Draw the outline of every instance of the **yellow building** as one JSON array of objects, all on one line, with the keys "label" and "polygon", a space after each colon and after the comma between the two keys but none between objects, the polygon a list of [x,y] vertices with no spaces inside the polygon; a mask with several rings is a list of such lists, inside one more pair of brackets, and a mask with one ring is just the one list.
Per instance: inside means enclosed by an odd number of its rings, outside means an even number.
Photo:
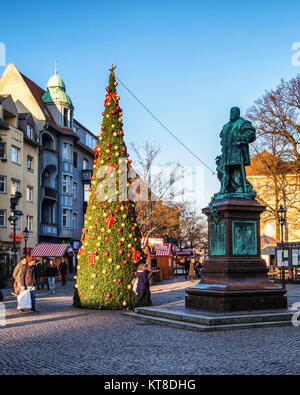
[{"label": "yellow building", "polygon": [[25,241],[23,238],[23,231],[26,226],[29,231],[29,235],[27,243],[27,248],[31,249],[35,247],[38,239],[38,149],[38,145],[36,137],[34,119],[30,113],[19,113],[15,103],[10,95],[2,95],[0,98],[0,242],[5,249],[12,249],[13,245],[13,227],[8,219],[11,214],[10,205],[10,198],[18,191],[23,194],[17,209],[22,211],[24,215],[19,218],[16,230],[17,241],[16,245],[18,254],[17,259],[25,253]]},{"label": "yellow building", "polygon": [[282,204],[287,210],[287,224],[284,230],[284,241],[289,242],[300,241],[300,176],[299,171],[294,163],[283,161],[275,157],[266,151],[252,157],[250,166],[246,167],[247,178],[252,184],[257,193],[257,200],[262,204],[266,206],[266,210],[261,217],[261,235],[265,235],[273,237],[280,240],[281,238],[280,227],[277,215],[277,211]]}]

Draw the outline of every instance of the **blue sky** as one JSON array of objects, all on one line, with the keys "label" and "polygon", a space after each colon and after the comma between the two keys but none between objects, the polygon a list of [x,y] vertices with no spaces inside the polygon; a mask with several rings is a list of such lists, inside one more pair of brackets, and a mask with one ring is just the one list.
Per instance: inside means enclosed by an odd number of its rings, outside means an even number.
[{"label": "blue sky", "polygon": [[[211,167],[215,168],[214,159],[220,152],[219,135],[222,125],[227,122],[231,105],[239,105],[243,116],[249,106],[266,90],[277,86],[281,78],[288,79],[300,72],[299,68],[292,65],[292,44],[300,40],[299,18],[300,5],[299,1],[288,0],[284,2],[275,0],[251,1],[154,0],[78,1],[50,1],[12,1],[1,4],[1,28],[0,41],[6,45],[6,61],[15,63],[19,70],[44,88],[54,69],[54,60],[58,61],[58,71],[64,81],[75,108],[75,117],[92,131],[98,134],[109,68],[112,62],[117,65],[117,75],[161,121],[181,139],[204,161]],[[161,146],[160,162],[178,160],[185,166],[199,166],[198,162],[165,132],[128,93],[123,87],[119,85],[126,143],[134,142],[139,146],[148,140]],[[218,190],[219,182],[205,170],[205,201],[209,201],[212,194]],[[0,74],[5,69],[0,66]]]}]

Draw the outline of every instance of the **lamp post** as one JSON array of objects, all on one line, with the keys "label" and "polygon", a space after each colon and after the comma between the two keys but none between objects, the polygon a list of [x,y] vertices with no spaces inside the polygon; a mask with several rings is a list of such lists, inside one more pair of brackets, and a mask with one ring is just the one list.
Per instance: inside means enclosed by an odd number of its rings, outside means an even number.
[{"label": "lamp post", "polygon": [[284,289],[286,288],[285,283],[285,276],[284,257],[284,252],[283,233],[283,228],[285,224],[286,226],[286,214],[287,210],[282,207],[284,206],[280,205],[280,208],[277,210],[278,218],[281,228],[281,239],[282,257],[282,288]]},{"label": "lamp post", "polygon": [[25,229],[23,231],[23,235],[25,243],[25,255],[27,255],[27,242],[29,235],[29,231],[26,226]]}]

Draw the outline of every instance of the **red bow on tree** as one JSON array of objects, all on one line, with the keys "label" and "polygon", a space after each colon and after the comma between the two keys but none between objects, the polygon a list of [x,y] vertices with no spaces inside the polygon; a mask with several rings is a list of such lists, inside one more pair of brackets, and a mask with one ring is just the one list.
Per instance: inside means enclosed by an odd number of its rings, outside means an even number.
[{"label": "red bow on tree", "polygon": [[91,267],[92,266],[94,265],[94,257],[97,256],[97,253],[88,253],[89,259],[88,263]]},{"label": "red bow on tree", "polygon": [[139,251],[137,251],[135,246],[132,247],[132,248],[134,252],[133,255],[133,259],[135,263],[138,263],[139,262],[139,258],[141,254]]},{"label": "red bow on tree", "polygon": [[110,216],[105,220],[105,224],[109,226],[110,228],[112,225],[112,224],[117,222],[117,221],[113,216],[111,212],[108,212],[108,216]]},{"label": "red bow on tree", "polygon": [[113,93],[105,95],[106,98],[104,102],[105,105],[109,102],[112,97],[117,105],[118,103],[118,101],[115,96],[118,94],[115,92],[113,92]]},{"label": "red bow on tree", "polygon": [[85,235],[88,231],[88,229],[84,228],[82,230],[81,242],[84,240],[85,236]]}]

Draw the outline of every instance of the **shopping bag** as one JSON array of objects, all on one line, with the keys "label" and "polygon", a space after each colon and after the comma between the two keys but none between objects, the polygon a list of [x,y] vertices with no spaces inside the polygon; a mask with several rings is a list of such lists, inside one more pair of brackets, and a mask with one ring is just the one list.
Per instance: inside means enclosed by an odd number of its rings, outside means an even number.
[{"label": "shopping bag", "polygon": [[17,298],[18,300],[18,309],[31,309],[32,305],[31,299],[30,290],[24,290],[26,291],[21,291]]},{"label": "shopping bag", "polygon": [[18,286],[17,282],[14,282],[13,287],[14,287],[14,291],[16,295],[19,295],[20,292]]},{"label": "shopping bag", "polygon": [[133,292],[136,293],[137,293],[137,291],[138,279],[136,278],[133,285]]}]

